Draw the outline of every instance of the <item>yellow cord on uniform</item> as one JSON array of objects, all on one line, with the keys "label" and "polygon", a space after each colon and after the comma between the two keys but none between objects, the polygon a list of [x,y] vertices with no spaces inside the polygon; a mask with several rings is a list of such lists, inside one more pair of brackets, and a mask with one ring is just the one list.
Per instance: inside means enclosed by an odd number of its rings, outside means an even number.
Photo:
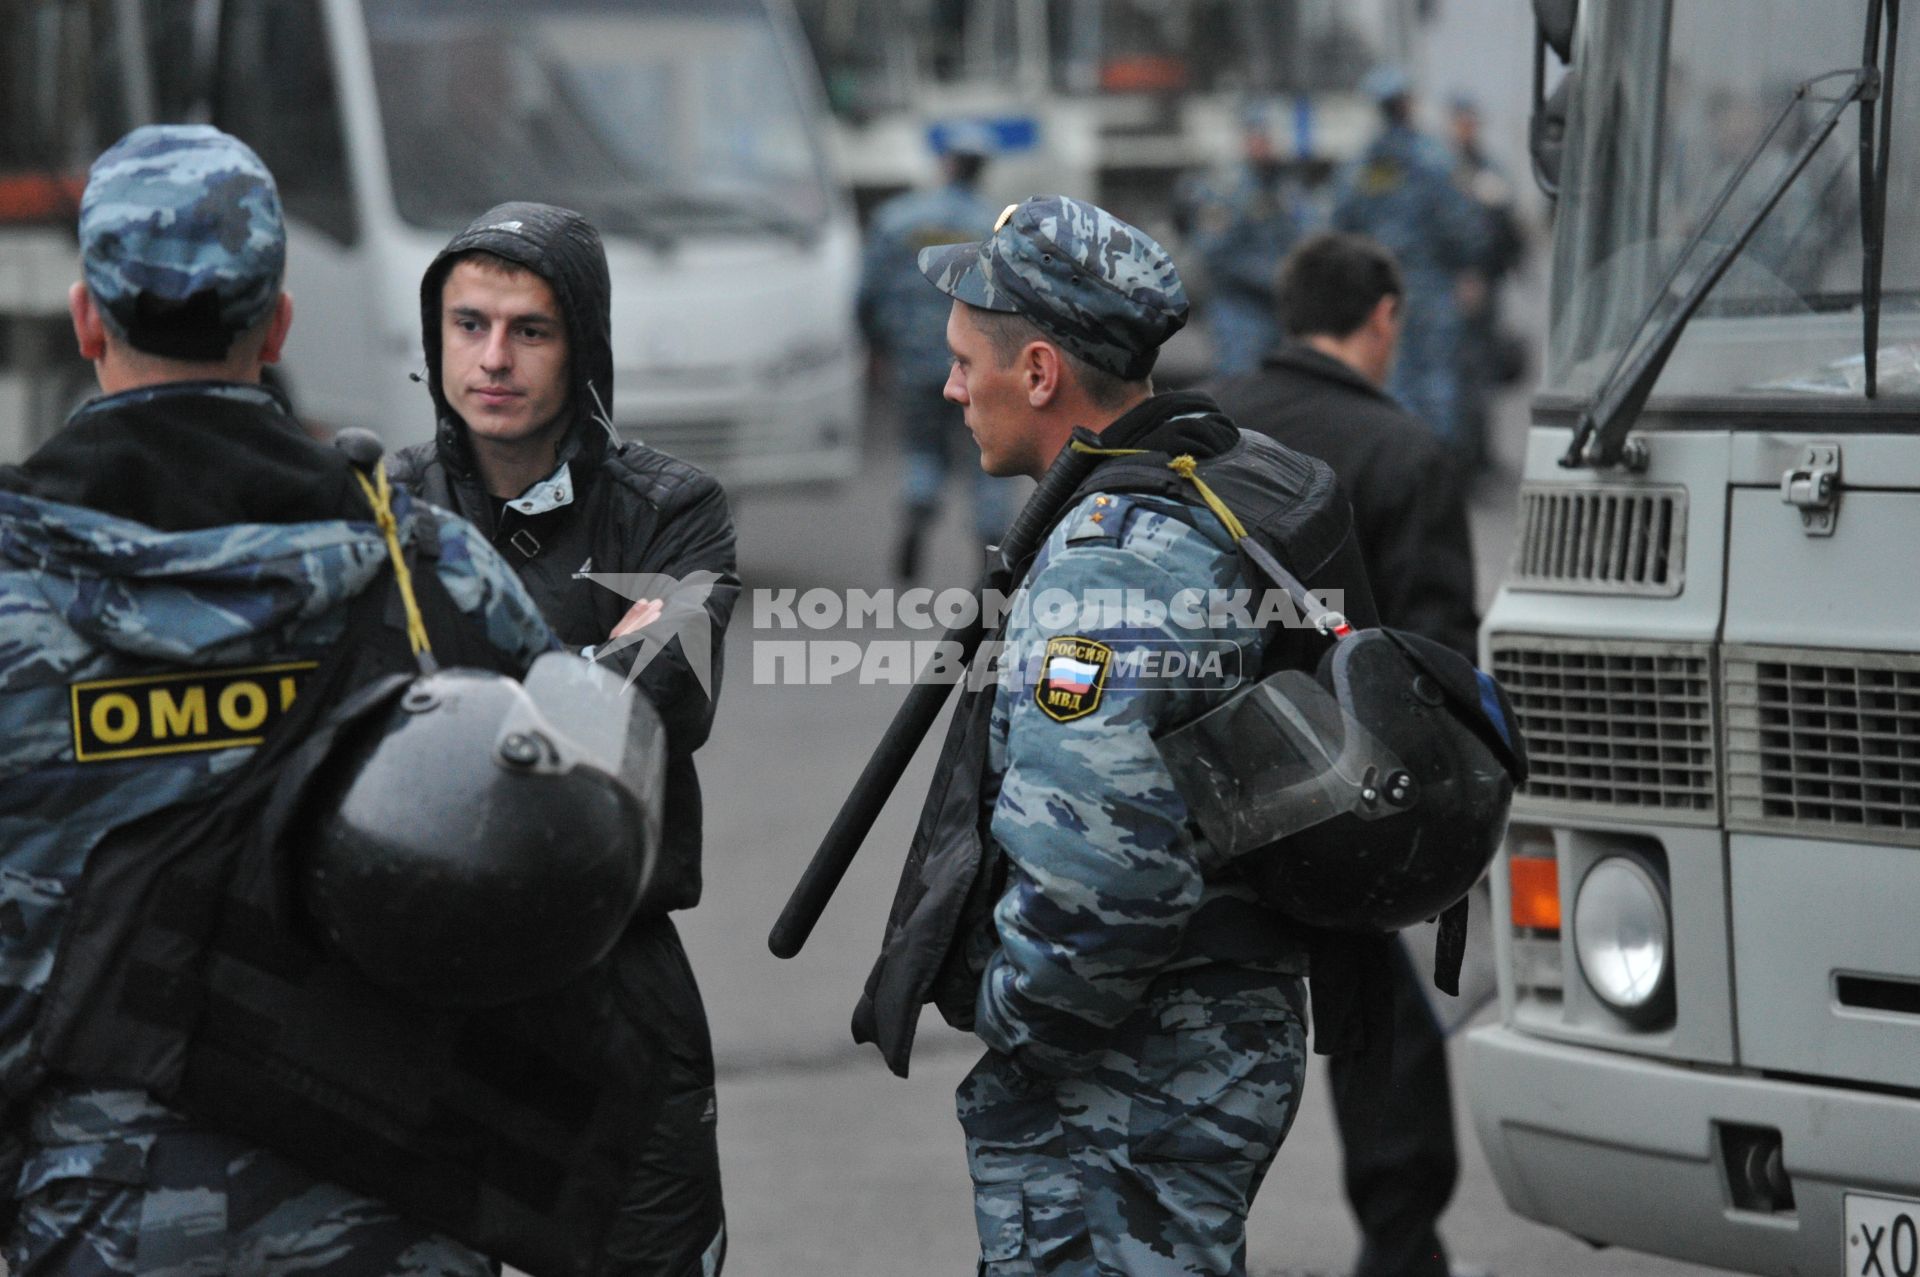
[{"label": "yellow cord on uniform", "polygon": [[[1197,474],[1197,462],[1192,455],[1179,455],[1168,461],[1168,468],[1193,485],[1209,509],[1213,512],[1236,542],[1247,537],[1247,530],[1230,509]],[[1110,457],[1123,457],[1143,455],[1147,449],[1104,449],[1075,440],[1070,445],[1073,451],[1087,455]]]},{"label": "yellow cord on uniform", "polygon": [[1175,456],[1167,466],[1194,486],[1210,510],[1219,518],[1226,529],[1236,542],[1246,538],[1248,534],[1246,529],[1236,516],[1197,474],[1197,463],[1191,455]]},{"label": "yellow cord on uniform", "polygon": [[403,603],[407,621],[407,636],[414,655],[432,655],[429,637],[414,593],[410,571],[400,543],[397,522],[391,508],[391,488],[383,461],[375,463],[373,481],[356,467],[353,472],[372,508],[375,523],[383,534]]},{"label": "yellow cord on uniform", "polygon": [[1072,451],[1086,455],[1109,457],[1121,457],[1143,455],[1146,449],[1110,449],[1094,447],[1079,440],[1074,440],[1069,444]]}]

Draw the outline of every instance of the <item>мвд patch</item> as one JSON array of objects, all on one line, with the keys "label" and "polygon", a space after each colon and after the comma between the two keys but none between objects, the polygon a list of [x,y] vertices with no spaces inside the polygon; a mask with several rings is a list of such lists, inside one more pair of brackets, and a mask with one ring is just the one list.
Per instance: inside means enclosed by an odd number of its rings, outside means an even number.
[{"label": "\u043c\u0432\u0434 patch", "polygon": [[219,670],[201,670],[83,682],[69,687],[76,760],[90,762],[257,745],[292,705],[307,674],[318,667],[317,660]]},{"label": "\u043c\u0432\u0434 patch", "polygon": [[1113,655],[1112,649],[1105,644],[1079,636],[1060,636],[1048,640],[1035,693],[1036,703],[1043,713],[1061,723],[1087,716],[1098,707]]}]

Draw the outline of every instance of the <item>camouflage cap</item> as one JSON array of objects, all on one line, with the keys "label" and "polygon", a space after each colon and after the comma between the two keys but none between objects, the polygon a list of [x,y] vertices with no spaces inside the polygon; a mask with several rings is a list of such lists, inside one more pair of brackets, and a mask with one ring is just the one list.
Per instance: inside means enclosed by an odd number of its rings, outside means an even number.
[{"label": "camouflage cap", "polygon": [[176,359],[214,359],[225,355],[233,337],[261,320],[279,293],[285,264],[286,236],[280,199],[272,175],[254,151],[232,136],[206,125],[148,125],[131,131],[94,161],[81,202],[79,232],[84,280],[112,329],[138,349]]},{"label": "camouflage cap", "polygon": [[1186,323],[1189,305],[1177,270],[1164,249],[1147,234],[1092,204],[1062,196],[1035,196],[1006,209],[987,241],[928,248],[919,253],[919,268],[943,293],[980,308],[1023,315],[1067,350],[1099,368],[1130,380],[1150,373],[1159,347]]}]

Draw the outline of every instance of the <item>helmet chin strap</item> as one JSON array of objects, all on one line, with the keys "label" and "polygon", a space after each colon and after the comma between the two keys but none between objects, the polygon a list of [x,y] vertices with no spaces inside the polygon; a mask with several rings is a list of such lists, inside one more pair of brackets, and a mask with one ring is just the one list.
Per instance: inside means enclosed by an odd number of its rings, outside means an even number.
[{"label": "helmet chin strap", "polygon": [[392,512],[390,483],[383,459],[374,463],[372,480],[357,466],[352,470],[372,509],[375,523],[383,535],[405,611],[409,644],[423,674],[436,673],[439,667],[432,653],[430,639],[414,592],[410,569],[400,543],[396,518]]}]

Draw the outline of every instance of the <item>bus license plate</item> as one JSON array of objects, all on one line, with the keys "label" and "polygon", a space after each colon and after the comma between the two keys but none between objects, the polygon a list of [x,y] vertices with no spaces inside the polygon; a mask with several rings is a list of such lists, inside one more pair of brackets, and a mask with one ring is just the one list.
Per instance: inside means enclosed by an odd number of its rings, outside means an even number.
[{"label": "bus license plate", "polygon": [[1843,1195],[1846,1233],[1844,1271],[1850,1277],[1917,1277],[1920,1273],[1920,1200],[1891,1198],[1850,1193]]}]

